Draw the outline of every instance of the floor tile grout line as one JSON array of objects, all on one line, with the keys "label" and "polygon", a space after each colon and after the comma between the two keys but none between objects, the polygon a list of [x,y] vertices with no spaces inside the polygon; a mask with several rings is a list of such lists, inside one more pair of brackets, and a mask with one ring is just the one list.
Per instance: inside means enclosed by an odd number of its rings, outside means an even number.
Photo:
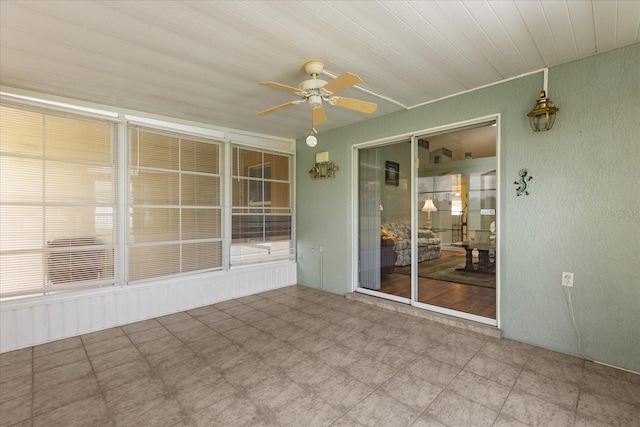
[{"label": "floor tile grout line", "polygon": [[[342,413],[334,422],[341,418],[341,417],[345,415],[352,409],[367,398],[378,390],[381,386],[381,385],[376,388],[373,388],[370,393],[362,397],[363,398],[356,402],[350,407],[346,408],[345,412]],[[348,367],[343,367],[339,368],[333,367],[343,374],[350,376],[346,368]],[[302,312],[312,319],[318,319],[315,315]],[[318,396],[316,397],[320,399],[330,406],[334,406],[329,402],[325,401],[322,397]],[[260,331],[267,334],[280,341],[283,341],[268,332]],[[310,300],[309,303],[301,307],[299,305],[298,309],[314,304]],[[293,326],[299,327],[298,325],[292,322],[286,322]],[[314,355],[306,353],[307,352],[302,351],[302,353],[306,354],[311,357],[315,357]],[[339,342],[335,342],[335,340],[330,340],[334,343],[340,345],[345,345]],[[300,328],[306,332],[313,333],[313,331],[309,331],[308,329]],[[295,308],[290,306],[294,310],[298,310]],[[354,380],[359,381],[355,377]],[[259,309],[255,309],[256,310],[260,311]],[[401,403],[404,405],[404,403],[400,402]],[[264,359],[263,357],[260,358]],[[393,398],[392,396],[389,397]]]},{"label": "floor tile grout line", "polygon": [[[571,386],[578,388],[578,395],[576,399],[575,408],[572,410],[574,414],[574,421],[578,414],[578,410],[580,399],[580,395],[582,394],[583,384],[582,378],[584,377],[585,365],[586,360],[582,360],[580,364],[580,380],[576,383],[572,383],[564,381],[549,375],[545,372],[543,373],[532,370],[530,372],[543,377],[551,381],[559,382]],[[542,397],[534,395],[523,390],[519,390],[523,393],[561,407],[562,409],[567,407],[558,405],[554,402]],[[531,359],[535,356],[536,350],[531,354],[530,354],[521,371],[518,378],[527,369],[527,365]],[[558,363],[567,365],[571,365],[573,364],[557,360],[553,360],[549,359],[542,354],[538,354],[537,356],[549,360],[554,363]]]},{"label": "floor tile grout line", "polygon": [[[254,328],[262,333],[266,334],[270,336],[274,339],[278,341],[282,341],[283,343],[288,344],[285,340],[280,339],[269,332],[264,331],[258,328],[254,325],[243,320],[233,315],[229,315]],[[277,409],[283,406],[288,403],[288,401],[283,403],[278,407],[267,411],[268,412],[267,417],[269,414],[273,414],[273,409]],[[301,307],[300,306],[294,307],[283,304],[291,309],[288,311],[297,310]],[[281,367],[274,367],[270,365],[270,367],[275,368],[286,376],[286,374]],[[326,405],[334,406],[327,402],[319,396],[316,395],[315,397],[323,401]],[[299,384],[297,385],[305,389],[311,388],[304,384]],[[264,361],[264,356],[259,354],[255,354],[259,359]],[[298,326],[291,323],[293,322],[288,322],[282,319],[279,319],[284,321],[288,324],[292,326]],[[278,316],[274,316],[268,313],[264,313],[273,318],[279,318]],[[256,405],[259,409],[261,411],[264,413],[265,411],[260,406]],[[252,306],[253,310],[263,312],[258,308],[253,307]],[[245,396],[250,400],[253,400],[249,396]],[[242,345],[240,347],[247,351]],[[297,382],[293,381],[293,382],[297,384]],[[274,302],[280,304],[282,303]],[[340,418],[339,416],[336,420]],[[310,305],[310,303],[306,305]],[[312,317],[312,315],[308,315]],[[305,352],[301,352],[305,354]],[[304,330],[303,328],[300,329]],[[236,329],[238,328],[233,328]],[[251,353],[253,352],[248,352]],[[308,355],[311,356],[313,355]]]},{"label": "floor tile grout line", "polygon": [[[32,370],[31,368],[32,376],[31,399],[31,415],[30,419],[33,420],[37,417],[43,416],[70,404],[70,403],[61,406],[36,415],[35,412],[35,397],[36,393],[35,386],[35,364],[36,360],[35,355],[35,350],[36,346],[32,346]],[[78,379],[93,377],[96,381],[96,383],[101,392],[97,378],[89,357],[82,341],[81,337],[78,337],[87,361],[91,367],[91,374],[83,377],[77,378]],[[42,392],[65,383],[67,381],[51,385],[37,392]],[[76,362],[72,362],[54,367],[48,368],[37,373],[41,373]],[[61,350],[50,354],[60,353],[67,350]],[[41,358],[48,356],[48,354],[40,357]]]},{"label": "floor tile grout line", "polygon": [[[407,370],[411,363],[420,358],[425,356],[428,357],[430,356],[424,354],[429,351],[429,347],[421,352],[416,354],[416,356],[408,362],[388,379],[377,387],[374,391],[381,390],[384,385],[390,381],[399,374],[406,371],[409,376],[415,376],[415,374],[407,371]],[[431,405],[446,389],[448,384],[438,393],[438,394],[432,401],[423,411],[419,412],[416,418],[411,421],[411,424],[415,423],[417,419],[425,415],[428,409]],[[448,328],[447,332],[443,336],[442,338],[453,332],[452,328]],[[391,398],[404,405],[407,406],[405,403],[398,400],[393,396],[387,395]],[[431,322],[427,319],[420,319],[420,321],[424,321]],[[438,345],[443,344],[440,338]],[[449,383],[450,384],[455,378],[455,376]],[[425,381],[430,382],[426,378]]]},{"label": "floor tile grout line", "polygon": [[[517,376],[515,380],[511,386],[509,392],[503,402],[498,412],[498,417],[494,421],[494,425],[496,424],[495,423],[502,413],[504,406],[513,392],[520,377],[526,366],[526,365],[533,355],[529,354],[528,353],[527,359],[522,365],[519,369],[518,375]],[[516,418],[510,415],[509,415],[509,417]],[[523,421],[517,420],[521,423]],[[528,423],[523,422],[523,423],[528,424]]]},{"label": "floor tile grout line", "polygon": [[[237,390],[239,393],[249,400],[252,401],[261,414],[265,414],[266,417],[272,414],[272,410],[266,410],[260,406],[255,403],[246,393],[246,391],[241,391]],[[226,311],[218,309],[219,311],[227,314],[231,317],[235,318],[246,324],[251,326],[262,333],[266,333],[265,332],[246,322],[240,319],[233,315],[228,314]],[[224,337],[224,335],[219,333],[219,332],[214,330],[211,326],[199,320],[194,316],[188,313],[186,313],[196,320],[210,329]],[[209,365],[208,361],[204,360],[198,354],[197,357],[201,359]],[[253,310],[258,311],[262,311],[258,309],[250,306]],[[214,405],[220,401],[218,400],[207,407]],[[248,351],[241,345],[239,346],[245,351],[252,353]],[[185,342],[181,340],[181,342],[189,347]],[[257,356],[262,360],[264,358],[261,356]],[[239,328],[234,328],[229,331],[231,331]],[[287,403],[288,402],[284,402],[281,406]],[[249,304],[240,303],[244,305],[248,305]],[[274,316],[268,315],[272,318]],[[224,377],[224,376],[221,372],[220,374]],[[278,338],[271,336],[275,339]],[[282,370],[279,367],[278,370]],[[268,312],[264,314],[269,314]],[[180,340],[177,336],[176,338]],[[231,385],[235,388],[237,387]],[[216,304],[213,304],[212,307]],[[213,322],[216,323],[218,322]],[[273,408],[276,409],[278,408]]]},{"label": "floor tile grout line", "polygon": [[[528,363],[534,355],[529,354],[526,361],[522,365],[515,380],[512,385],[506,398],[502,404],[499,414],[502,413],[502,409],[513,392],[517,391],[521,393],[535,398],[559,407],[566,410],[566,407],[559,405],[544,398],[539,396],[534,395],[524,390],[516,389],[516,386],[520,377],[525,370]],[[582,387],[578,387],[578,397],[576,400],[576,408],[572,410],[572,422],[575,424],[578,413],[577,409],[579,402],[580,391]],[[537,374],[552,380],[560,381],[556,379],[543,374]],[[511,415],[508,416],[511,417],[521,422],[524,422]]]},{"label": "floor tile grout line", "polygon": [[[385,383],[389,381],[400,373],[403,372],[407,372],[411,376],[417,376],[411,372],[406,371],[411,363],[419,358],[424,356],[429,357],[424,354],[429,350],[425,349],[424,351],[417,355],[414,359],[406,365],[398,372],[388,379]],[[431,405],[446,389],[447,386],[443,387],[436,397],[425,407],[425,409],[418,413],[418,416],[412,421],[410,425],[412,425],[421,417],[425,415],[428,409]],[[427,379],[421,378],[426,381],[429,382]],[[429,383],[437,386],[437,384]],[[454,380],[452,379],[450,382]],[[394,398],[393,396],[390,397]]]},{"label": "floor tile grout line", "polygon": [[[415,358],[408,362],[403,367],[398,369],[392,376],[382,383],[377,386],[372,388],[370,392],[365,395],[359,400],[355,402],[352,406],[345,408],[344,412],[334,420],[331,424],[332,425],[344,417],[353,409],[369,397],[375,393],[382,388],[382,386],[405,369],[411,362],[420,356],[418,354]],[[362,381],[352,377],[347,371],[347,367],[352,365],[354,362],[353,363],[341,368],[334,368],[342,373],[362,383]],[[409,406],[392,396],[387,396],[390,398],[401,404],[410,408]],[[322,400],[326,403],[332,406],[330,402],[325,401],[322,397],[318,396],[318,398]],[[370,384],[363,383],[368,386]],[[415,418],[419,418],[420,414]],[[411,422],[415,422],[415,419]],[[342,343],[338,343],[342,345]],[[360,352],[357,353],[361,354]]]},{"label": "floor tile grout line", "polygon": [[[93,376],[94,377],[104,404],[107,411],[108,417],[110,422],[115,425],[115,420],[112,411],[107,403],[105,391],[100,384],[92,359],[89,355],[84,340],[81,334],[80,339],[85,355],[90,365]],[[125,332],[121,328],[120,329],[124,334]]]},{"label": "floor tile grout line", "polygon": [[[464,371],[466,366],[478,355],[480,351],[489,341],[489,338],[473,355],[465,364],[464,366],[460,367],[453,365],[451,365],[445,362],[440,362],[446,364],[455,368],[461,368],[458,372],[442,389],[438,394],[430,403],[424,410],[420,416],[427,415],[427,412],[431,406],[448,388],[459,375]],[[473,401],[473,402],[478,404],[495,412],[495,410],[484,405],[480,403]],[[500,414],[500,411],[496,411],[496,417],[493,423],[494,425]],[[434,416],[440,423],[441,421],[444,425],[444,420],[441,420]],[[451,393],[459,394],[453,391],[448,391]],[[457,331],[451,331],[448,333],[454,333]],[[464,395],[460,397],[466,398]],[[482,377],[488,380],[488,378]]]},{"label": "floor tile grout line", "polygon": [[30,419],[32,425],[35,415],[35,407],[34,409],[35,401],[35,345],[31,349],[31,400]]},{"label": "floor tile grout line", "polygon": [[[122,331],[127,337],[132,344],[140,354],[150,368],[151,375],[150,376],[151,379],[156,378],[162,383],[163,393],[163,397],[165,398],[169,395],[171,395],[171,390],[161,376],[159,376],[155,367],[151,363],[146,355],[140,350],[138,346],[131,338],[127,332],[123,329]],[[193,424],[193,420],[185,409],[180,402],[174,399],[180,408],[181,412],[186,416],[188,416],[188,420]],[[153,318],[157,323],[173,336],[177,339],[172,332],[167,329],[161,322],[157,321],[157,318]],[[152,328],[148,328],[138,332],[142,332]],[[114,424],[115,422],[115,416],[114,418]],[[109,406],[107,404],[107,409]],[[106,404],[106,398],[105,401]]]}]

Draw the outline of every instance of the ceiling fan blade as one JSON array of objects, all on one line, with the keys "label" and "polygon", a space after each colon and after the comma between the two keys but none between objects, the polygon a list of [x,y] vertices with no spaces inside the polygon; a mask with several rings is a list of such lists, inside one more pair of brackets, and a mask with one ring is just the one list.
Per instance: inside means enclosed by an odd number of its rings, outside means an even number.
[{"label": "ceiling fan blade", "polygon": [[377,104],[375,103],[354,99],[350,98],[340,97],[331,97],[332,104],[335,100],[335,105],[341,107],[350,109],[366,113],[371,114],[377,111]]},{"label": "ceiling fan blade", "polygon": [[358,76],[350,72],[346,72],[332,80],[327,83],[322,89],[329,92],[333,94],[346,89],[355,85],[362,83],[362,79]]},{"label": "ceiling fan blade", "polygon": [[326,113],[323,107],[319,105],[319,107],[312,108],[312,127],[318,126],[324,124],[327,120]]},{"label": "ceiling fan blade", "polygon": [[290,86],[274,82],[266,81],[265,82],[261,82],[258,84],[265,86],[294,93],[298,93],[302,92],[300,89]]},{"label": "ceiling fan blade", "polygon": [[276,106],[260,112],[259,111],[258,116],[264,116],[281,110],[290,107],[299,103],[304,102],[303,100],[294,100],[296,101],[291,101],[287,103]]}]

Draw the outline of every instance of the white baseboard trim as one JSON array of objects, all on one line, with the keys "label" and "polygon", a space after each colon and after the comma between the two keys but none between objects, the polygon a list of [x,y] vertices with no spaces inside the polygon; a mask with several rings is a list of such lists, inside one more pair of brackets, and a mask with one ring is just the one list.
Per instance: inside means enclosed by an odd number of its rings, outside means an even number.
[{"label": "white baseboard trim", "polygon": [[104,288],[2,302],[0,306],[0,352],[5,352],[97,331],[204,306],[231,299],[297,284],[297,268],[295,262],[287,262],[183,277],[129,286]]}]

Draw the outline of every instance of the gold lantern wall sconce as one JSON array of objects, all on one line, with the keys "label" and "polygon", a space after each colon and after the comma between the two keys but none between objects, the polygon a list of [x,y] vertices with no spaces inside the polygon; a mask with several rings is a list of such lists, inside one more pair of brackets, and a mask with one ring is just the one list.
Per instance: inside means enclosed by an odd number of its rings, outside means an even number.
[{"label": "gold lantern wall sconce", "polygon": [[534,107],[527,115],[529,119],[531,127],[535,132],[546,131],[552,128],[555,121],[556,114],[559,110],[547,96],[548,88],[548,69],[544,68],[544,78],[543,89],[540,93],[540,97],[538,98]]}]

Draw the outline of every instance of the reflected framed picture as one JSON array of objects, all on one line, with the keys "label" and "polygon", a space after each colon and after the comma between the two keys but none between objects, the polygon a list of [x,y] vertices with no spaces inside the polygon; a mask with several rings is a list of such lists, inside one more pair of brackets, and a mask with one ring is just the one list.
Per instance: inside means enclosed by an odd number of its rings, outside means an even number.
[{"label": "reflected framed picture", "polygon": [[385,161],[385,184],[388,185],[399,186],[399,164],[391,161]]}]

